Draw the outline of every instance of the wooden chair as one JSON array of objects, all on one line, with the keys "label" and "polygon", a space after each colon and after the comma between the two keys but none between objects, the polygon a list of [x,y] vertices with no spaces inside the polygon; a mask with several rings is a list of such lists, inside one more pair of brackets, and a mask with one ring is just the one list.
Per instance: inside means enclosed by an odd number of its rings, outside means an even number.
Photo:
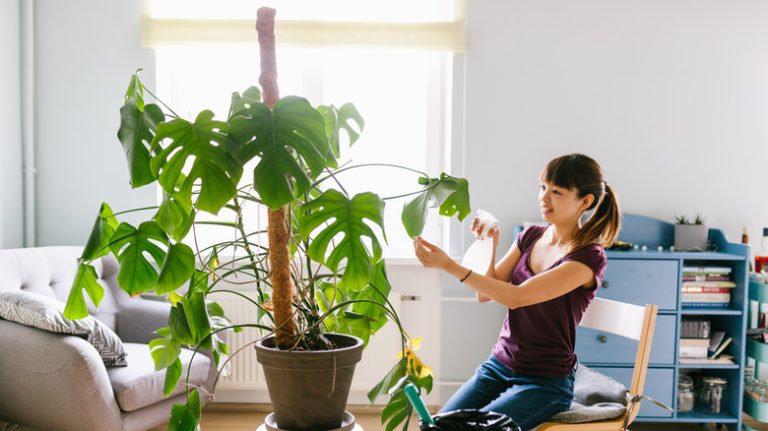
[{"label": "wooden chair", "polygon": [[582,319],[580,326],[622,336],[639,341],[638,345],[631,384],[629,389],[628,400],[629,404],[626,412],[616,419],[575,424],[547,422],[539,426],[535,431],[623,431],[632,423],[638,414],[642,398],[658,309],[658,305],[648,305],[644,307],[595,297]]}]

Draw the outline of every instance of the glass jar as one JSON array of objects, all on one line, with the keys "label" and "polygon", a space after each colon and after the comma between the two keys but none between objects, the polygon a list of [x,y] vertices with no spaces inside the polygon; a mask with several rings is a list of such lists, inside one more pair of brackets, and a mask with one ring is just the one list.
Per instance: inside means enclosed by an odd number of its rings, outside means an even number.
[{"label": "glass jar", "polygon": [[694,384],[692,378],[684,374],[680,374],[678,378],[678,397],[677,412],[688,412],[694,409],[694,389],[693,391]]},{"label": "glass jar", "polygon": [[721,413],[721,408],[725,394],[725,389],[727,385],[727,381],[725,379],[718,377],[703,377],[700,394],[700,407],[710,414],[717,414]]}]

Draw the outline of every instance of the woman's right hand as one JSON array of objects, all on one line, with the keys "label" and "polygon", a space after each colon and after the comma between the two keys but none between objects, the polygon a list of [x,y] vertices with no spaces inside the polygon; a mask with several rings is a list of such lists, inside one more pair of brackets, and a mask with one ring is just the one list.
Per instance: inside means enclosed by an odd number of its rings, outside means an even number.
[{"label": "woman's right hand", "polygon": [[[486,226],[482,223],[478,217],[475,217],[472,222],[471,231],[477,239],[486,239],[481,235]],[[500,230],[498,224],[495,224],[487,231],[486,236],[489,238],[493,239],[494,246],[498,245]]]}]

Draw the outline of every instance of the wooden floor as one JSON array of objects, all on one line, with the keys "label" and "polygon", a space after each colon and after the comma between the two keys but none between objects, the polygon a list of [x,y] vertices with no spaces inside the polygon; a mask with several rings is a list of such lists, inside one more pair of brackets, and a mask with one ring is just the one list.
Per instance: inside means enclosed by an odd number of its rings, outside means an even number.
[{"label": "wooden floor", "polygon": [[[214,406],[204,411],[201,426],[202,431],[255,431],[263,423],[268,411],[267,406],[235,404],[228,406]],[[717,430],[716,424],[701,425],[697,424],[664,424],[636,423],[631,427],[631,431],[698,431]],[[363,406],[350,407],[351,412],[355,415],[358,424],[366,431],[381,431],[385,429],[380,423],[380,409]],[[756,422],[748,417],[744,417],[744,423],[759,431],[768,431],[768,424]],[[151,431],[166,431],[166,426],[155,427]],[[418,431],[418,426],[415,422],[409,429],[414,431]],[[726,430],[725,426],[720,430]]]}]

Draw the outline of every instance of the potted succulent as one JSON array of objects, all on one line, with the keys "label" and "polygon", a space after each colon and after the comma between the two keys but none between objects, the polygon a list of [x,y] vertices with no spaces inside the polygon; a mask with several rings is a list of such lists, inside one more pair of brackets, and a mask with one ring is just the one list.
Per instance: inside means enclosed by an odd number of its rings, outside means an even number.
[{"label": "potted succulent", "polygon": [[675,220],[674,243],[675,249],[683,251],[689,250],[696,251],[705,251],[707,247],[708,231],[708,227],[705,223],[704,218],[698,214],[692,220],[683,215],[676,216]]},{"label": "potted succulent", "polygon": [[[321,430],[340,426],[352,372],[367,339],[390,320],[399,327],[404,354],[368,394],[371,402],[384,393],[392,396],[381,414],[387,430],[410,423],[411,409],[402,388],[409,382],[428,392],[432,386],[431,370],[414,354],[419,340],[410,340],[387,296],[391,288],[382,257],[383,213],[387,199],[409,197],[401,217],[409,236],[421,233],[429,206],[439,206],[441,215],[464,218],[470,211],[467,181],[444,174],[434,177],[420,173],[418,190],[403,195],[383,198],[370,191],[349,196],[336,174],[363,166],[338,166],[343,148],[356,142],[365,123],[353,105],[312,107],[308,101],[297,96],[277,97],[274,45],[274,10],[262,8],[257,23],[262,53],[261,89],[254,87],[232,95],[228,115],[220,121],[210,110],[201,111],[193,121],[179,117],[167,104],[146,102],[145,93],[155,97],[141,82],[138,72],[132,76],[123,102],[118,136],[128,161],[131,185],[135,188],[158,184],[164,192],[161,205],[140,209],[148,218],[137,227],[119,219],[107,203],[103,203],[80,260],[78,273],[67,302],[66,317],[79,319],[87,314],[83,290],[97,306],[101,296],[92,261],[112,252],[120,263],[118,282],[130,296],[150,292],[166,296],[172,305],[168,327],[160,328],[150,346],[157,370],[166,369],[166,394],[173,390],[181,377],[180,346],[210,350],[220,368],[228,362],[228,348],[219,333],[245,326],[262,328],[265,336],[256,343],[259,360],[264,366],[279,428]],[[259,299],[254,302],[253,323],[232,326],[215,299],[219,284],[236,275],[250,277]],[[199,390],[188,387],[187,404],[173,406],[170,428],[195,430],[201,415]],[[216,223],[234,230],[233,238],[200,250],[189,245],[195,223]],[[268,207],[268,240],[244,227],[243,208],[248,204]],[[329,363],[322,356],[332,357],[331,378],[311,378],[316,392],[307,392],[307,367]],[[234,215],[231,222],[197,221],[199,213],[218,214],[222,210]],[[241,176],[252,175],[253,182],[240,188]],[[246,164],[256,160],[254,171],[245,173]],[[224,261],[231,249],[239,251],[237,257]],[[321,408],[308,407],[308,402],[321,402]]]}]

